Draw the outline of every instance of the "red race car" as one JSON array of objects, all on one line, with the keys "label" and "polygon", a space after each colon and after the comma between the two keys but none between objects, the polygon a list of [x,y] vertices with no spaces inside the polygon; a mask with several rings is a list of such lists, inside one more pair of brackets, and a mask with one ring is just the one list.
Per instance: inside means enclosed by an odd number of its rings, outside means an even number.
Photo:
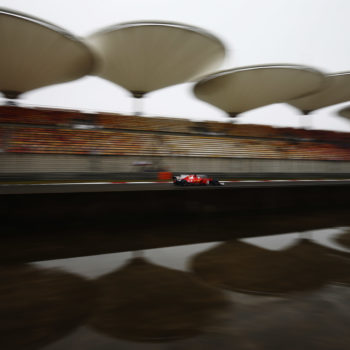
[{"label": "red race car", "polygon": [[209,177],[205,175],[189,174],[191,175],[183,175],[175,176],[173,177],[173,181],[174,185],[188,186],[193,185],[203,185],[201,186],[208,185],[219,186],[224,184],[217,180]]}]

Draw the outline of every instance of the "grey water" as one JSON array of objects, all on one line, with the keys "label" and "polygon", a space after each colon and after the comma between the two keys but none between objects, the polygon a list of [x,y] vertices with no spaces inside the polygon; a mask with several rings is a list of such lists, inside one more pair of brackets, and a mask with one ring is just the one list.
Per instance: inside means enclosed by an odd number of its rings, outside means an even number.
[{"label": "grey water", "polygon": [[37,349],[50,350],[73,349],[217,349],[350,349],[350,278],[349,261],[350,245],[338,238],[347,237],[350,227],[334,227],[266,236],[176,245],[140,250],[130,250],[111,253],[1,265],[0,309],[3,313],[1,323],[0,342],[6,345],[2,349]]}]

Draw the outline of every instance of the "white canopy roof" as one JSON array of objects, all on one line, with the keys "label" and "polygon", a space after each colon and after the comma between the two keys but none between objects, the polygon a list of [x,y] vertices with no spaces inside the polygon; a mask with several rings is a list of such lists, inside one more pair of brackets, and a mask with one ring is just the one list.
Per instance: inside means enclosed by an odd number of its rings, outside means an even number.
[{"label": "white canopy roof", "polygon": [[16,12],[4,9],[0,9],[0,45],[1,49],[0,60],[0,91],[10,98],[27,91],[49,85],[73,80],[81,77],[87,74],[92,70],[93,64],[93,57],[87,46],[82,42],[64,30],[48,22]]},{"label": "white canopy roof", "polygon": [[310,112],[321,108],[348,101],[350,100],[350,72],[345,72],[339,73],[330,74],[326,76],[326,81],[325,88],[320,91],[305,97],[300,98],[287,102],[291,105],[297,108],[306,114]]},{"label": "white canopy roof", "polygon": [[342,117],[349,119],[350,119],[350,106],[346,107],[342,109],[340,111],[339,110],[337,114]]},{"label": "white canopy roof", "polygon": [[93,34],[87,39],[97,56],[97,64],[95,74],[119,85],[130,91],[136,97],[140,97],[146,93],[172,85],[185,82],[213,71],[221,64],[225,56],[225,49],[221,41],[216,37],[201,29],[177,23],[151,22],[132,22],[109,27]]},{"label": "white canopy roof", "polygon": [[254,66],[237,68],[216,73],[205,78],[200,81],[195,85],[194,90],[195,95],[200,99],[213,105],[223,110],[232,116],[259,107],[271,104],[284,102],[296,97],[303,96],[318,90],[321,88],[324,82],[324,75],[318,71],[304,66],[281,64],[276,65]]}]

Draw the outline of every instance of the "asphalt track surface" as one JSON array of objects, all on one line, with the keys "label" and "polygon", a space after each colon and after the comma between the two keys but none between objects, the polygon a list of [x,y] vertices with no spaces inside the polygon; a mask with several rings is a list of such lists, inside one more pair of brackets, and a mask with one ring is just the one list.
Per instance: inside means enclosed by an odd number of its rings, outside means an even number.
[{"label": "asphalt track surface", "polygon": [[342,180],[330,180],[251,180],[229,181],[223,181],[224,186],[176,186],[171,182],[162,183],[154,182],[86,182],[76,183],[24,184],[0,184],[0,195],[13,194],[48,193],[70,193],[93,192],[144,191],[205,191],[209,191],[213,189],[217,189],[224,190],[230,188],[285,187],[322,186],[329,186],[350,185],[350,179]]}]

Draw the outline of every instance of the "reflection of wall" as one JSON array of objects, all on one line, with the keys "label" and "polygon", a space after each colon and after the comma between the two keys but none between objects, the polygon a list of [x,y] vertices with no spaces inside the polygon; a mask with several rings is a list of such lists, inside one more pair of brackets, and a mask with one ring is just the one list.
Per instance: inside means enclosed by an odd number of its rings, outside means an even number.
[{"label": "reflection of wall", "polygon": [[[217,172],[240,173],[257,173],[261,172],[278,173],[327,173],[336,174],[341,173],[350,174],[350,162],[344,161],[323,161],[301,160],[238,159],[216,158],[190,157],[153,157],[147,156],[147,160],[151,161],[155,163],[161,160],[163,165],[170,171],[177,172]],[[89,173],[94,172],[98,173],[107,172],[133,172],[137,170],[133,164],[136,161],[144,160],[145,157],[139,156],[110,156],[48,155],[26,154],[2,154],[0,157],[0,174],[21,173],[31,173],[84,172]],[[98,158],[98,165],[92,169],[90,157]]]},{"label": "reflection of wall", "polygon": [[[14,224],[10,226],[12,234],[2,238],[0,249],[0,262],[7,262],[40,261],[73,257],[99,255],[107,253],[126,252],[134,250],[141,250],[221,241],[247,237],[266,236],[258,241],[267,241],[277,245],[285,239],[280,236],[271,236],[266,240],[267,235],[277,235],[314,230],[330,231],[326,229],[341,226],[350,226],[350,218],[347,210],[319,210],[313,213],[278,215],[270,215],[236,216],[232,218],[232,214],[225,217],[221,216],[219,221],[214,219],[210,216],[202,217],[191,217],[188,221],[173,220],[169,226],[169,220],[161,220],[157,217],[156,225],[150,225],[147,229],[144,220],[139,220],[139,225],[135,225],[135,214],[133,218],[133,225],[119,222],[117,229],[115,224],[101,224],[93,228],[87,220],[85,226],[66,232],[58,227],[54,232],[51,225],[49,231],[45,225],[40,225],[40,229],[36,226],[30,234],[20,226],[14,235]],[[176,256],[177,260],[182,255],[177,252]],[[325,239],[321,232],[318,238]],[[3,225],[2,232],[6,233],[6,229]],[[336,228],[331,231],[340,232]]]}]

